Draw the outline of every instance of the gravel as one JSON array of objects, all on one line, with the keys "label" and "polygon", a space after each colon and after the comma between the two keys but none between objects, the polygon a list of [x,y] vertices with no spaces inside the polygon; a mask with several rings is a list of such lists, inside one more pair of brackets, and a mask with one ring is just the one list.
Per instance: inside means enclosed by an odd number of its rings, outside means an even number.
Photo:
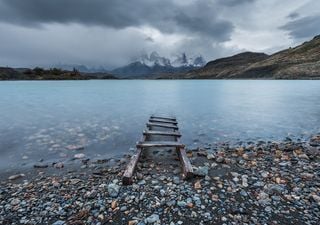
[{"label": "gravel", "polygon": [[[132,186],[122,186],[121,176],[129,157],[125,157],[121,160],[115,162],[113,166],[107,167],[101,162],[94,163],[88,160],[86,169],[58,175],[43,174],[28,178],[20,174],[14,174],[1,181],[0,190],[0,224],[52,224],[57,225],[68,224],[72,225],[81,224],[127,224],[131,225],[156,224],[184,224],[188,225],[199,224],[319,224],[320,218],[320,143],[320,138],[312,138],[307,141],[295,141],[287,139],[281,142],[266,141],[257,143],[252,142],[229,146],[228,143],[211,144],[204,150],[186,150],[193,165],[196,169],[196,177],[186,181],[176,171],[179,166],[179,161],[156,162],[146,159],[139,161]],[[61,170],[66,170],[67,164]]]}]

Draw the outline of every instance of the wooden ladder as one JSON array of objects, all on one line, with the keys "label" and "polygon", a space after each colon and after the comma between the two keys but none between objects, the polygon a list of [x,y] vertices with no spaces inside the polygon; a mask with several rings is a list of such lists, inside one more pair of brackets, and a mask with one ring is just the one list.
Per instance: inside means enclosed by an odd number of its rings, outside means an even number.
[{"label": "wooden ladder", "polygon": [[[191,163],[186,154],[185,145],[180,142],[181,135],[178,130],[179,130],[178,125],[176,118],[172,118],[159,116],[151,116],[148,123],[146,125],[148,130],[144,130],[142,138],[140,142],[138,142],[136,146],[137,150],[136,154],[132,156],[130,161],[127,166],[122,179],[124,185],[129,185],[133,183],[133,179],[132,179],[134,172],[143,150],[152,147],[174,147],[179,157],[181,163],[183,174],[182,174],[184,179],[192,178],[193,174],[193,171]],[[171,137],[174,137],[174,141],[148,141],[149,137],[153,136],[156,135]],[[156,127],[166,128],[166,130],[152,130]]]}]

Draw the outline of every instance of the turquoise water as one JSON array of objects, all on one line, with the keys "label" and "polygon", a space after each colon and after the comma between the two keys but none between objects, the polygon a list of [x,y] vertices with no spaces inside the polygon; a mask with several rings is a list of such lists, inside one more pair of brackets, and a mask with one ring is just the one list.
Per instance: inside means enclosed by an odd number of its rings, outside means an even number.
[{"label": "turquoise water", "polygon": [[62,161],[69,160],[75,154],[75,150],[68,150],[68,145],[84,146],[85,149],[81,151],[91,158],[115,156],[128,151],[140,137],[146,121],[151,114],[175,115],[178,119],[179,126],[183,135],[182,140],[190,148],[207,143],[242,140],[273,139],[282,139],[288,136],[296,138],[307,138],[310,134],[320,132],[320,81],[213,80],[102,80],[90,81],[10,81],[0,82],[0,162],[2,168],[13,167],[31,164],[41,159],[48,160]]}]

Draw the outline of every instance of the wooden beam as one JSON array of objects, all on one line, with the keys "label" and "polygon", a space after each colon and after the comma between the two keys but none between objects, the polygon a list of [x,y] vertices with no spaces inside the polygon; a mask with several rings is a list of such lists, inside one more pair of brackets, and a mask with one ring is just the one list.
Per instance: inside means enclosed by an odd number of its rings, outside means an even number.
[{"label": "wooden beam", "polygon": [[179,156],[181,162],[184,178],[184,179],[188,179],[193,177],[193,169],[190,161],[186,154],[186,152],[184,148],[177,148],[177,152]]},{"label": "wooden beam", "polygon": [[[137,148],[137,150],[136,154],[131,157],[130,161],[127,166],[126,169],[123,174],[122,181],[124,185],[131,185],[133,182],[132,177],[133,175],[138,162],[141,155],[142,150],[141,148]],[[146,139],[146,135],[143,135],[141,139],[141,140],[143,143]]]},{"label": "wooden beam", "polygon": [[178,142],[170,141],[147,141],[145,142],[138,142],[136,146],[138,147],[136,148],[140,148],[155,147],[184,147],[184,144]]},{"label": "wooden beam", "polygon": [[176,121],[176,118],[174,117],[170,117],[156,116],[152,116],[149,118],[156,119],[161,119],[165,120]]},{"label": "wooden beam", "polygon": [[148,135],[154,135],[169,136],[179,137],[182,135],[178,132],[166,131],[160,131],[150,130],[147,130],[143,131],[143,134]]},{"label": "wooden beam", "polygon": [[124,185],[131,185],[133,182],[132,177],[133,175],[141,154],[141,150],[139,147],[136,154],[132,156],[130,162],[129,162],[125,171],[122,178],[122,181]]},{"label": "wooden beam", "polygon": [[159,119],[149,119],[149,122],[160,123],[164,123],[177,125],[178,123],[175,121],[171,121]]},{"label": "wooden beam", "polygon": [[169,128],[178,130],[178,127],[174,125],[170,125],[157,123],[147,123],[147,125],[146,123],[147,127],[152,127],[153,126],[158,127]]},{"label": "wooden beam", "polygon": [[[188,158],[185,150],[183,146],[182,148],[176,147],[176,150],[181,162],[182,168],[184,179],[188,179],[193,177],[193,169],[190,161],[189,158]],[[180,142],[180,138],[178,136],[176,139],[177,142]]]}]

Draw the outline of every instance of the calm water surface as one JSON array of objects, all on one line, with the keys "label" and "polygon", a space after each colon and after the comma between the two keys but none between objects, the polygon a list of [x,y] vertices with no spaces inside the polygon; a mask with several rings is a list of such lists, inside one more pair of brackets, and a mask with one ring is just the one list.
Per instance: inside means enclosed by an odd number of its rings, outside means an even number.
[{"label": "calm water surface", "polygon": [[151,114],[173,115],[177,117],[183,137],[183,142],[191,148],[200,144],[227,141],[267,139],[279,140],[289,136],[296,138],[307,138],[310,134],[320,132],[320,81],[289,81],[215,80],[163,80],[159,81],[141,80],[124,80],[118,81],[111,80],[97,81],[28,81],[0,82],[0,169],[24,166],[29,166],[41,159],[48,161],[68,161],[76,152],[65,148],[70,145],[85,146],[83,151],[89,158],[107,157],[121,154],[128,151],[140,137],[146,121]]}]

